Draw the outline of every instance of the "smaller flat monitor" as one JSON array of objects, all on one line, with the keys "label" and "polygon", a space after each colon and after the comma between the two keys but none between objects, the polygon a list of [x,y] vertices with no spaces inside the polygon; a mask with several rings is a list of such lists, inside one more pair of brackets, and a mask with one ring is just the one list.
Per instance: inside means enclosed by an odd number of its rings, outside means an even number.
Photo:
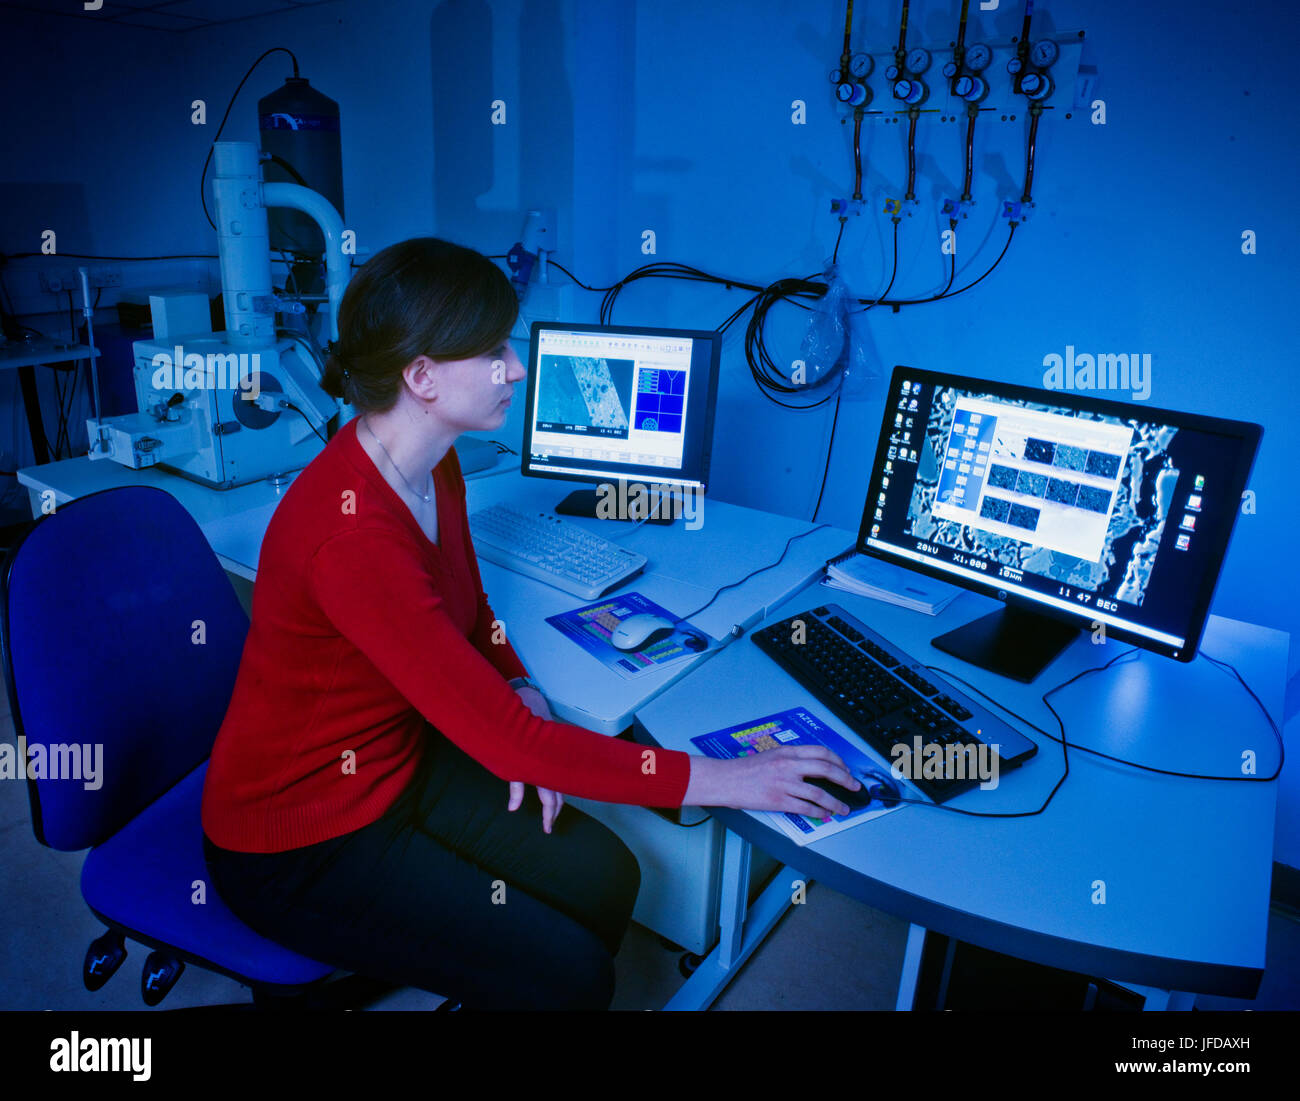
[{"label": "smaller flat monitor", "polygon": [[[664,492],[703,492],[708,481],[720,354],[720,336],[717,332],[570,323],[533,323],[531,334],[521,471],[524,475],[603,484],[622,481],[664,488]],[[595,490],[571,494],[557,511],[595,516]]]},{"label": "smaller flat monitor", "polygon": [[1000,599],[1006,608],[932,640],[937,648],[1027,683],[1084,628],[1184,661],[1194,658],[1262,431],[1259,425],[1102,399],[1075,391],[1047,391],[899,366],[892,375],[859,534],[858,551]]}]

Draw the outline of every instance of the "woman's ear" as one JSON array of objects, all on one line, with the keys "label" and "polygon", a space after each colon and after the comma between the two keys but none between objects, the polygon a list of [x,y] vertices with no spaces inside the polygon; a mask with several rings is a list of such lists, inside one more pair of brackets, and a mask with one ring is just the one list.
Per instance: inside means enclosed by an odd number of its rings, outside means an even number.
[{"label": "woman's ear", "polygon": [[403,369],[403,377],[406,384],[415,396],[422,401],[429,402],[436,400],[438,395],[438,386],[440,375],[439,364],[426,355],[420,355],[413,360]]}]

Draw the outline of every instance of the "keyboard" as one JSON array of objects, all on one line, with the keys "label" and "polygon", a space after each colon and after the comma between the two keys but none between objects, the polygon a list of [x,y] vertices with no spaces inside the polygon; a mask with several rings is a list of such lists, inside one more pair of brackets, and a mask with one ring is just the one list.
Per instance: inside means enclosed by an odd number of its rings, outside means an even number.
[{"label": "keyboard", "polygon": [[503,504],[497,504],[470,514],[471,531],[476,552],[481,558],[585,599],[594,600],[643,570],[648,563],[647,558],[545,512],[519,509]]},{"label": "keyboard", "polygon": [[[764,652],[892,765],[895,746],[904,745],[913,757],[933,759],[932,744],[944,755],[952,745],[954,761],[959,753],[971,760],[967,746],[987,745],[998,758],[998,774],[1018,766],[1037,753],[1037,746],[979,703],[970,698],[838,606],[826,604],[758,630],[750,636]],[[930,799],[940,804],[980,784],[978,776],[925,776],[913,768],[906,777]]]}]

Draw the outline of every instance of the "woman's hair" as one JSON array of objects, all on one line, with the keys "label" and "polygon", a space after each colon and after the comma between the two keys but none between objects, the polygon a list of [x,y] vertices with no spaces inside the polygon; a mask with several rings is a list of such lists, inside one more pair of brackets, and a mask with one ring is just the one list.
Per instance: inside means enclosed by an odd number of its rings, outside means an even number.
[{"label": "woman's hair", "polygon": [[323,390],[362,411],[382,412],[393,406],[401,389],[403,369],[421,354],[436,360],[461,360],[483,355],[500,346],[508,337],[518,315],[518,297],[503,271],[479,252],[430,236],[402,241],[380,250],[361,267],[344,292],[338,318],[339,340],[332,343],[321,383]]}]

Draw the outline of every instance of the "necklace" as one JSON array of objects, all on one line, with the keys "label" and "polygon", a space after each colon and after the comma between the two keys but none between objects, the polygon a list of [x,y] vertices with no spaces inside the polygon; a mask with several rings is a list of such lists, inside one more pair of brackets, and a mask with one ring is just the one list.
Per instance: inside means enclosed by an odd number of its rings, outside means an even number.
[{"label": "necklace", "polygon": [[374,432],[366,419],[362,418],[367,430],[397,473],[410,492],[427,504],[432,500],[432,494],[422,494],[415,490],[387,451],[382,442]]}]

